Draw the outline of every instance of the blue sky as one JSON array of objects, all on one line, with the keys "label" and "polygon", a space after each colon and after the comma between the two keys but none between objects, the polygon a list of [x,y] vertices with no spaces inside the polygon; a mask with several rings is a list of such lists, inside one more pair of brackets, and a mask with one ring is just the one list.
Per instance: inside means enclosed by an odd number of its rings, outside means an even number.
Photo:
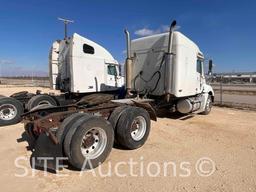
[{"label": "blue sky", "polygon": [[132,1],[96,0],[92,1],[82,0],[29,0],[25,1],[17,0],[0,0],[0,54],[1,74],[6,75],[33,74],[46,75],[48,70],[48,54],[50,46],[55,39],[63,38],[63,25],[56,17],[62,17],[71,19],[76,21],[69,28],[69,34],[76,32],[100,44],[110,51],[115,58],[120,62],[124,62],[124,57],[125,43],[123,29],[128,28],[132,34],[132,38],[165,30],[172,20],[176,19],[180,27],[180,31],[197,43],[200,48],[206,56],[213,58],[215,65],[215,71],[220,72],[243,71],[256,71],[256,1],[250,0],[241,1],[215,0],[166,0],[150,1],[142,0]]}]

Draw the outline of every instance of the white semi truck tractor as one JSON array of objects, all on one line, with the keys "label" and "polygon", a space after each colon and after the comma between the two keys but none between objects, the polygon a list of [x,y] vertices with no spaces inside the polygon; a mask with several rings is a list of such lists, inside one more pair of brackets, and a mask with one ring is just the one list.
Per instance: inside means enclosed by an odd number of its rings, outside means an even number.
[{"label": "white semi truck tractor", "polygon": [[103,102],[106,100],[114,99],[114,97],[120,97],[120,90],[124,84],[124,79],[121,75],[119,64],[107,50],[98,44],[75,33],[71,36],[62,40],[58,40],[54,42],[50,50],[49,57],[49,71],[50,85],[53,90],[61,90],[61,95],[47,94],[43,94],[39,91],[35,94],[25,91],[13,94],[9,97],[0,96],[0,126],[14,124],[21,120],[21,114],[33,109],[44,108],[49,105],[56,106],[61,106],[69,104],[73,104],[78,102],[82,103]]},{"label": "white semi truck tractor", "polygon": [[[41,168],[45,168],[45,162],[36,159],[36,157],[45,157],[52,160],[47,161],[47,168],[55,170],[58,169],[55,162],[58,157],[65,157],[69,163],[75,168],[80,170],[89,169],[96,167],[105,161],[112,149],[114,142],[121,147],[132,150],[141,147],[146,141],[150,132],[150,120],[157,121],[157,111],[163,108],[173,111],[177,111],[184,114],[196,113],[209,114],[211,110],[214,94],[212,87],[206,84],[203,68],[204,57],[197,45],[181,33],[174,30],[176,22],[174,21],[170,27],[170,31],[166,33],[130,40],[129,32],[126,29],[127,49],[127,57],[125,67],[125,85],[126,93],[125,98],[108,101],[92,105],[83,104],[79,105],[75,104],[72,105],[42,108],[31,111],[23,115],[26,131],[35,141],[34,149],[32,155],[35,159],[36,165]],[[72,73],[67,75],[63,70],[64,74],[62,80],[64,85],[58,85],[54,83],[58,81],[53,81],[53,85],[67,87],[75,92],[80,89],[76,84],[81,85],[82,77],[73,77]],[[73,72],[83,69],[82,62],[80,66],[74,67]],[[92,50],[86,46],[86,50]]]},{"label": "white semi truck tractor", "polygon": [[49,62],[49,70],[50,82],[52,89],[59,90],[63,92],[76,93],[89,93],[114,91],[124,85],[123,77],[121,77],[119,70],[119,64],[107,50],[98,44],[86,38],[74,33],[72,37],[59,41],[54,42],[50,51]]},{"label": "white semi truck tractor", "polygon": [[[127,52],[126,75],[126,86],[130,95],[138,95],[144,98],[150,98],[159,104],[170,105],[176,110],[183,114],[194,112],[208,114],[211,109],[211,104],[214,99],[214,93],[212,87],[206,83],[204,72],[204,58],[203,54],[195,43],[178,31],[172,31],[169,33],[165,33],[141,38],[130,41],[129,33],[126,30],[128,48]],[[170,30],[174,30],[172,26]]]}]

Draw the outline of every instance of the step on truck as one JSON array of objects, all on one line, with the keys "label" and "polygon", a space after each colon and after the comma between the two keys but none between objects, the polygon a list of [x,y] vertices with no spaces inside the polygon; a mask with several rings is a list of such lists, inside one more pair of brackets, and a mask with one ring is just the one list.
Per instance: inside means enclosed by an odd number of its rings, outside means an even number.
[{"label": "step on truck", "polygon": [[214,100],[214,93],[211,87],[206,84],[203,65],[204,57],[198,46],[183,34],[174,30],[176,21],[172,21],[169,32],[132,40],[130,40],[129,32],[125,30],[127,46],[127,57],[125,65],[125,85],[126,91],[125,98],[112,100],[107,102],[78,105],[76,104],[38,109],[23,114],[25,129],[35,143],[32,157],[46,157],[50,160],[46,164],[42,161],[36,160],[36,166],[47,168],[54,170],[58,169],[56,162],[57,157],[65,157],[70,165],[79,170],[90,169],[98,166],[106,160],[114,144],[130,150],[140,148],[146,141],[150,132],[150,120],[157,120],[157,111],[163,108],[185,114],[194,113],[209,114]]},{"label": "step on truck", "polygon": [[86,38],[74,33],[71,37],[67,37],[62,40],[58,40],[53,43],[49,55],[49,69],[50,85],[53,90],[59,90],[62,94],[44,94],[39,91],[35,94],[24,91],[14,94],[9,97],[0,96],[0,126],[10,125],[17,123],[21,120],[21,114],[29,111],[33,109],[44,108],[48,105],[55,106],[64,106],[68,104],[78,104],[85,103],[94,98],[94,102],[103,102],[107,99],[110,100],[121,96],[124,83],[124,78],[122,77],[119,64],[107,50],[98,44]]}]

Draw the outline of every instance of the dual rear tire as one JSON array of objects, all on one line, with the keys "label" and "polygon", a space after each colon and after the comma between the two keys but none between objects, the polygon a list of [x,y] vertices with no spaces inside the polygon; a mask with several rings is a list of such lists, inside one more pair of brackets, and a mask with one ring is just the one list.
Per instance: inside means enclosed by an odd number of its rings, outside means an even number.
[{"label": "dual rear tire", "polygon": [[128,107],[124,109],[123,110],[116,124],[115,129],[115,136],[117,144],[118,144],[122,147],[128,149],[136,149],[142,146],[146,141],[149,135],[150,131],[150,118],[148,113],[145,109],[137,107]]},{"label": "dual rear tire", "polygon": [[27,109],[28,111],[35,110],[35,107],[42,105],[55,106],[57,106],[57,101],[52,97],[48,95],[43,95],[44,94],[40,95],[36,95],[31,98],[28,102],[27,105]]},{"label": "dual rear tire", "polygon": [[0,96],[0,126],[10,125],[18,123],[21,119],[21,115],[24,111],[24,109],[22,105],[19,101],[15,99],[10,97],[6,97]]},{"label": "dual rear tire", "polygon": [[112,149],[114,141],[114,132],[112,127],[110,123],[103,118],[89,115],[87,114],[73,114],[64,121],[62,125],[62,129],[57,131],[57,137],[61,139],[63,147],[64,154],[68,159],[69,163],[75,168],[79,170],[90,169],[94,168],[98,166],[105,161]]},{"label": "dual rear tire", "polygon": [[[21,121],[21,116],[24,112],[24,108],[22,103],[18,100],[18,97],[22,94],[24,94],[27,92],[22,92],[11,95],[17,97],[17,98],[9,97],[7,97],[0,95],[0,126],[3,126],[15,124]],[[55,106],[57,105],[57,101],[52,97],[48,95],[38,95],[34,96],[28,101],[27,108],[30,112],[30,110],[34,110],[46,108],[50,106]]]},{"label": "dual rear tire", "polygon": [[135,107],[122,108],[121,113],[114,113],[120,117],[110,117],[115,119],[115,125],[111,119],[108,121],[101,117],[94,116],[87,114],[77,113],[72,115],[65,119],[55,134],[63,147],[64,156],[68,157],[68,162],[75,168],[79,170],[90,169],[97,167],[105,161],[112,149],[115,140],[123,147],[129,149],[136,149],[142,146],[147,139],[150,131],[150,121],[149,114],[143,109]]}]

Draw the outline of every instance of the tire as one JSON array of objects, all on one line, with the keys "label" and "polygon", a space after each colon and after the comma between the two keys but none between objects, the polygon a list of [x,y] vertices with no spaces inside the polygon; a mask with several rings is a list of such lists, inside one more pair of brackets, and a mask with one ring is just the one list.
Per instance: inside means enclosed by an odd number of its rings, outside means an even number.
[{"label": "tire", "polygon": [[[42,105],[38,105],[31,109],[30,112],[31,112],[41,109],[46,109],[50,107],[52,107],[52,105],[50,104],[40,104]],[[43,117],[49,114],[50,113],[46,111],[48,110],[42,110],[44,111],[40,111],[36,113],[41,117]]]},{"label": "tire", "polygon": [[21,103],[17,100],[13,98],[7,97],[2,97],[4,98],[0,98],[0,126],[10,125],[18,123],[21,119],[21,118],[22,113],[23,115],[24,109]]},{"label": "tire", "polygon": [[121,115],[126,108],[131,107],[127,105],[123,105],[125,106],[121,106],[116,108],[115,109],[111,114],[108,120],[110,122],[114,129],[115,131],[117,123]]},{"label": "tire", "polygon": [[70,144],[71,153],[71,157],[69,160],[70,164],[77,169],[81,170],[94,168],[98,166],[105,161],[112,149],[114,141],[114,133],[113,128],[110,123],[101,117],[91,116],[87,120],[80,124],[76,131],[72,137],[71,146]]},{"label": "tire", "polygon": [[[77,128],[91,116],[87,114],[88,115],[83,116],[77,115],[77,116],[75,115],[69,119],[66,120],[65,124],[63,123],[64,124],[63,127],[67,128],[66,134],[63,137],[64,137],[63,145],[64,155],[70,159],[71,159],[71,141],[74,134]],[[57,137],[61,136],[60,135],[61,130],[60,130]],[[70,124],[70,128],[69,126]]]},{"label": "tire", "polygon": [[[56,136],[60,144],[62,145],[65,137],[66,135],[69,131],[73,124],[79,119],[84,116],[89,116],[89,115],[82,113],[75,113],[71,115],[64,119],[64,120],[61,124],[59,128],[57,129]],[[70,153],[70,150],[67,150],[67,153]]]},{"label": "tire", "polygon": [[18,92],[11,95],[10,97],[15,97],[13,98],[18,97],[23,97],[27,95],[28,93],[28,91],[20,91],[22,92]]},{"label": "tire", "polygon": [[[125,110],[125,109],[129,107],[129,108],[132,106],[125,105],[123,106],[122,106],[115,108],[115,109],[111,114],[108,120],[111,124],[113,128],[114,132],[115,132],[117,124],[118,121],[120,117]],[[120,145],[116,139],[116,138],[115,136],[114,145],[114,146],[119,147],[117,146],[121,146]]]},{"label": "tire", "polygon": [[27,107],[28,111],[29,111],[33,108],[39,105],[43,104],[47,104],[55,106],[57,106],[57,103],[55,99],[48,95],[35,95],[37,96],[33,96],[28,102]]},{"label": "tire", "polygon": [[50,104],[40,104],[42,105],[38,105],[34,107],[30,110],[31,112],[36,110],[43,109],[44,109],[54,106]]},{"label": "tire", "polygon": [[200,114],[207,115],[211,112],[212,104],[212,98],[209,94],[206,102],[205,108],[203,112]]},{"label": "tire", "polygon": [[[124,147],[128,149],[136,149],[142,146],[146,141],[150,132],[150,117],[147,111],[144,109],[137,107],[130,107],[125,109],[118,121],[116,129],[116,139],[118,143],[119,144]],[[140,127],[135,127],[135,126],[139,126]]]}]

